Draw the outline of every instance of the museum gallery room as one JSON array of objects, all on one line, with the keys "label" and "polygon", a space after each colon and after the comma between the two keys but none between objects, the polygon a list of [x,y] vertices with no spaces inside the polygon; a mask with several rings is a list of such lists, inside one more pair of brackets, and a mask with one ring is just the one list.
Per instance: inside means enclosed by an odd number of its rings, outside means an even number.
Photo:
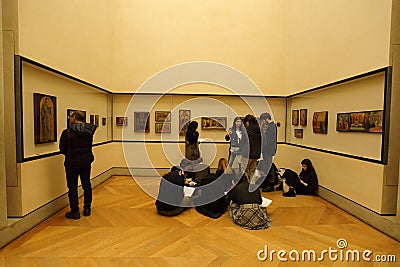
[{"label": "museum gallery room", "polygon": [[[399,192],[400,124],[400,0],[255,0],[251,1],[197,0],[88,0],[84,1],[40,0],[1,0],[0,73],[0,266],[278,266],[290,264],[301,266],[397,266],[400,259],[400,196]],[[94,156],[90,171],[92,202],[88,209],[80,179],[78,184],[79,212],[72,217],[66,175],[68,168],[60,140],[62,133],[75,130],[77,114],[82,115],[83,125],[94,130],[91,149]],[[217,186],[227,181],[222,177],[237,177],[217,198],[224,201],[225,209],[218,216],[210,217],[200,212],[200,200],[208,193],[195,170],[196,166],[206,166],[207,178],[214,177]],[[168,178],[182,172],[182,181],[177,190],[182,197],[178,216],[165,216],[155,204]],[[257,196],[256,203],[235,203],[234,194],[246,181],[237,182],[246,168],[249,177],[266,177],[261,166],[272,156],[273,180],[264,178],[271,185],[244,192],[249,196]],[[311,169],[309,160],[318,179],[315,190],[306,195],[291,187],[288,176],[291,170],[298,181],[308,187],[302,175]],[[198,155],[190,170],[183,165],[190,143],[188,136],[194,121],[198,124],[195,145]],[[241,217],[251,223],[256,219],[267,221],[262,228],[239,224],[237,212],[252,206],[262,217]],[[258,129],[259,155],[246,162],[245,147],[253,151],[252,129]],[[276,151],[270,157],[264,148],[270,139],[267,132],[276,129]],[[233,134],[241,140],[250,140],[247,146],[235,147]],[[243,124],[247,114],[257,119],[252,125]],[[233,161],[228,165],[218,164],[222,158]],[[242,121],[243,127],[236,126],[235,117]],[[269,113],[272,120],[265,120],[262,113]],[[221,176],[215,174],[224,165]]]}]

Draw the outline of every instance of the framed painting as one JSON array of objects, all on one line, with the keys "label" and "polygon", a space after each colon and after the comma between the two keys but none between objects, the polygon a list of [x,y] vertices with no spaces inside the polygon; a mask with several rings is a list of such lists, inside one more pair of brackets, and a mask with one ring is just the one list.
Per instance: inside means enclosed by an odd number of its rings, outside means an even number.
[{"label": "framed painting", "polygon": [[155,111],[155,121],[158,122],[171,122],[171,115],[170,111]]},{"label": "framed painting", "polygon": [[292,125],[298,125],[299,123],[299,110],[292,110]]},{"label": "framed painting", "polygon": [[202,117],[201,120],[202,129],[205,130],[211,130],[218,129],[216,130],[222,129],[220,130],[225,130],[227,126],[227,117]]},{"label": "framed painting", "polygon": [[77,112],[77,111],[81,113],[82,115],[83,113],[84,121],[85,123],[86,121],[86,111],[80,110],[71,109],[67,109],[67,127],[71,126],[70,125],[70,121],[69,120],[70,116],[73,112]]},{"label": "framed painting", "polygon": [[191,118],[191,111],[189,110],[179,110],[179,135],[184,136],[187,130],[187,128],[190,122]]},{"label": "framed painting", "polygon": [[350,113],[350,131],[360,132],[364,132],[366,130],[365,127],[365,112],[354,112]]},{"label": "framed painting", "polygon": [[300,125],[302,126],[306,126],[307,124],[307,109],[300,109]]},{"label": "framed painting", "polygon": [[365,113],[365,128],[366,132],[373,133],[382,133],[383,131],[383,110],[378,110],[376,111],[369,111]]},{"label": "framed painting", "polygon": [[146,132],[146,133],[150,132],[150,128],[149,124],[150,116],[149,112],[134,112],[134,131],[137,132]]},{"label": "framed painting", "polygon": [[155,123],[155,132],[158,133],[171,133],[171,123]]},{"label": "framed painting", "polygon": [[127,126],[128,124],[128,117],[116,117],[116,126]]},{"label": "framed painting", "polygon": [[35,144],[48,143],[57,141],[57,125],[56,102],[56,97],[37,93],[34,93],[34,134]]},{"label": "framed painting", "polygon": [[99,115],[90,115],[90,124],[92,124],[96,126],[99,126]]},{"label": "framed painting", "polygon": [[350,113],[337,113],[336,130],[337,131],[347,132],[350,131]]},{"label": "framed painting", "polygon": [[316,133],[323,134],[327,134],[328,120],[328,111],[323,111],[321,112],[314,112],[313,117],[313,132]]},{"label": "framed painting", "polygon": [[102,119],[102,126],[106,126],[106,119],[104,116]]},{"label": "framed painting", "polygon": [[303,138],[303,129],[294,129],[294,136],[297,138]]}]

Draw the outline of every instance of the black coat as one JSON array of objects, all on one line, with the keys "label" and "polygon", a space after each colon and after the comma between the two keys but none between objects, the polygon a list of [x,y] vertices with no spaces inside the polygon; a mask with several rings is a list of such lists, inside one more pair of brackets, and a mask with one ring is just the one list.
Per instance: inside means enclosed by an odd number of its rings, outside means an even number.
[{"label": "black coat", "polygon": [[261,154],[261,132],[258,124],[257,123],[253,123],[251,124],[245,128],[247,130],[243,133],[241,145],[241,149],[243,157],[251,159],[259,159]]},{"label": "black coat", "polygon": [[262,153],[264,157],[270,156],[274,156],[276,154],[277,142],[277,128],[275,122],[270,122],[272,123],[269,123],[265,133],[263,131],[262,138]]},{"label": "black coat", "polygon": [[168,173],[163,176],[160,182],[159,193],[155,204],[158,210],[165,211],[170,211],[174,210],[179,207],[182,202],[184,195],[183,189],[184,183],[184,176],[179,174],[179,171],[176,170]]},{"label": "black coat", "polygon": [[229,198],[235,203],[239,205],[246,204],[261,204],[262,200],[260,190],[256,190],[252,192],[249,192],[249,183],[246,181],[242,181],[234,187],[229,193]]},{"label": "black coat", "polygon": [[93,136],[98,126],[86,123],[72,123],[69,128],[63,131],[60,139],[59,148],[61,153],[65,155],[64,166],[68,168],[76,168],[85,167],[91,164],[94,160],[94,156],[92,150]]}]

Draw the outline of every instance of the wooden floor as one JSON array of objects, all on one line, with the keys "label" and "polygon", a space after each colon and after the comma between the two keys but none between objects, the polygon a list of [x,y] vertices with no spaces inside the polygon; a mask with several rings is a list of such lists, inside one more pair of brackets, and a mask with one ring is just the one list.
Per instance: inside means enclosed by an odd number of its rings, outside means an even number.
[{"label": "wooden floor", "polygon": [[[234,224],[227,213],[217,220],[201,216],[193,207],[178,216],[170,218],[157,215],[154,204],[154,199],[142,191],[131,176],[115,176],[94,189],[92,216],[70,221],[64,217],[67,208],[59,212],[32,230],[0,250],[0,266],[189,266],[285,266],[289,264],[299,266],[400,266],[400,243],[376,230],[318,197],[308,196],[298,196],[294,198],[284,198],[280,192],[262,193],[274,201],[267,209],[273,224],[269,229],[252,231],[244,229]],[[345,252],[349,250],[357,250],[361,253],[367,249],[373,252],[371,259],[378,255],[388,256],[395,255],[398,263],[359,262],[342,260],[330,260],[328,254],[324,254],[324,259],[320,262],[301,261],[302,250],[315,250],[318,258],[321,252],[330,248]],[[268,255],[271,250],[282,250],[287,252],[286,257],[288,262],[279,261],[275,252],[273,259],[268,258],[261,262],[257,257],[258,251],[263,249],[268,246]],[[295,262],[288,257],[290,250],[297,250],[300,254],[300,262]],[[347,247],[341,250],[337,247],[337,240],[342,238],[347,241]]]}]

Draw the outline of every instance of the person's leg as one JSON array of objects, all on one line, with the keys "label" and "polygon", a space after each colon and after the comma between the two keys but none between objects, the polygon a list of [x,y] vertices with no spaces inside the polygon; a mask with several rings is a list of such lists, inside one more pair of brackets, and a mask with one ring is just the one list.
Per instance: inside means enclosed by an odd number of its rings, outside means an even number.
[{"label": "person's leg", "polygon": [[86,216],[90,215],[90,211],[92,200],[92,189],[91,185],[90,176],[91,167],[89,164],[89,166],[81,168],[80,171],[80,178],[82,186],[82,188],[84,192],[84,207],[83,205],[84,211],[84,215]]},{"label": "person's leg", "polygon": [[68,191],[68,195],[70,207],[71,211],[66,213],[66,217],[68,218],[75,219],[79,219],[80,217],[79,212],[78,191],[77,192],[78,180],[79,170],[77,169],[65,168]]}]

